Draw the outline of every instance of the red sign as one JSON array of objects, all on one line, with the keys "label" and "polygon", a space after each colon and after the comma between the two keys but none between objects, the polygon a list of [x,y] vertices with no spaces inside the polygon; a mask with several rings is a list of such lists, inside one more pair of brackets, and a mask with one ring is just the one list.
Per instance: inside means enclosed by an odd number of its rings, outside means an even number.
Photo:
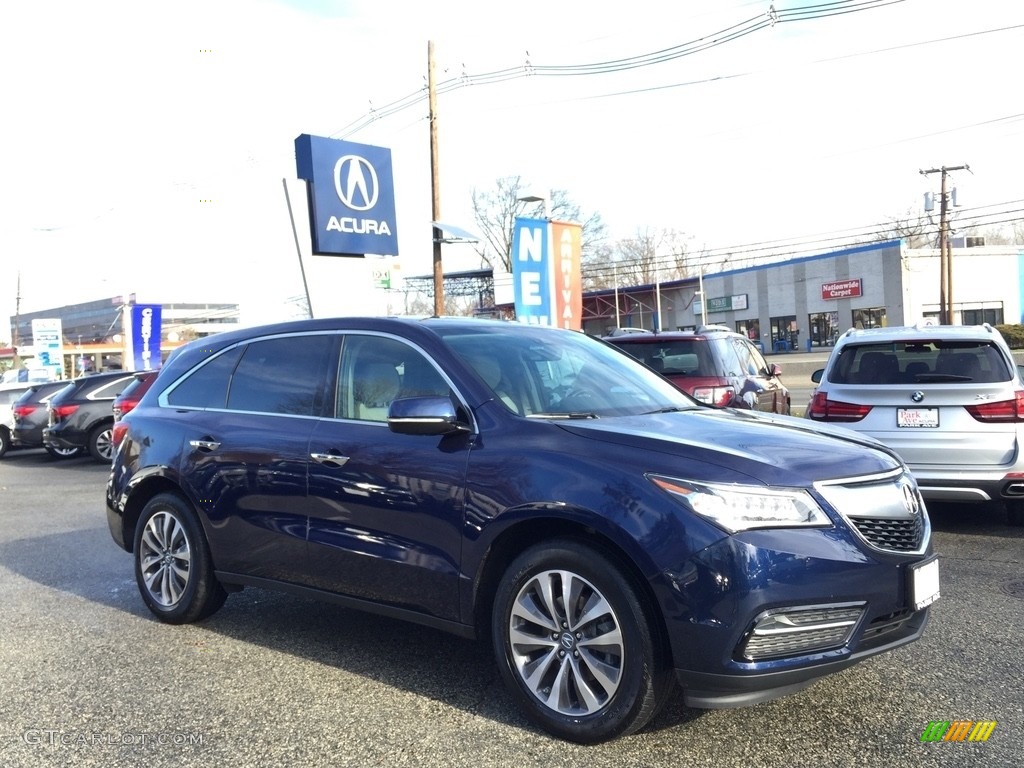
[{"label": "red sign", "polygon": [[862,296],[862,280],[857,278],[822,284],[821,289],[821,297],[825,300],[858,297]]}]

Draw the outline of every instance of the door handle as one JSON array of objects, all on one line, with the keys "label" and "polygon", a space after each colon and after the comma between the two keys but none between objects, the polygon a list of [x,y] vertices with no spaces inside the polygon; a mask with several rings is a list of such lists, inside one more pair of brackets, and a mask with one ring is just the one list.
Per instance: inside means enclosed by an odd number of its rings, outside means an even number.
[{"label": "door handle", "polygon": [[334,453],[311,453],[310,456],[315,461],[326,466],[335,467],[341,467],[348,461],[350,457],[344,456]]},{"label": "door handle", "polygon": [[199,439],[195,440],[190,440],[189,444],[191,447],[204,452],[211,452],[219,448],[221,444],[220,442],[206,439]]}]

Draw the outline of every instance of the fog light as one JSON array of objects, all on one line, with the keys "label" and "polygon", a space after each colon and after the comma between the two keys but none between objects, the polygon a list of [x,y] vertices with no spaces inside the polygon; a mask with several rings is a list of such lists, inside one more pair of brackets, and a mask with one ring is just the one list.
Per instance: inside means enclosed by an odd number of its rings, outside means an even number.
[{"label": "fog light", "polygon": [[740,649],[740,655],[744,658],[753,661],[771,658],[800,655],[843,646],[848,642],[864,612],[864,603],[848,604],[839,605],[776,609],[765,612],[758,617],[753,627],[746,635]]}]

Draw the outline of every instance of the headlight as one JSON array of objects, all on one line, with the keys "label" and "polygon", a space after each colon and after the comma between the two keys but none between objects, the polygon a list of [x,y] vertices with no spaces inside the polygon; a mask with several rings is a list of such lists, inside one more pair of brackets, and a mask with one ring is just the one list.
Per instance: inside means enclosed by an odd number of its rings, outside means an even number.
[{"label": "headlight", "polygon": [[754,528],[805,526],[824,528],[833,524],[821,508],[807,492],[801,489],[772,489],[759,486],[704,484],[652,474],[647,476],[654,484],[674,497],[696,513],[733,533]]}]

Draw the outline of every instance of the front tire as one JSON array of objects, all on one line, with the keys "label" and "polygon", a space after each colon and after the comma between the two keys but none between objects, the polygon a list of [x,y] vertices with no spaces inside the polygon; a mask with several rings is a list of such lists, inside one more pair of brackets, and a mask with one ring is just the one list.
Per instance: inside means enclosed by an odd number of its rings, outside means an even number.
[{"label": "front tire", "polygon": [[11,437],[6,427],[0,427],[0,459],[4,456],[11,447]]},{"label": "front tire", "polygon": [[215,576],[207,542],[193,510],[181,497],[170,493],[157,495],[147,503],[138,521],[134,539],[134,557],[136,581],[142,597],[148,608],[162,621],[173,624],[189,623],[208,617],[222,606],[226,598],[226,592]]},{"label": "front tire", "polygon": [[631,733],[643,727],[658,710],[672,688],[672,677],[664,661],[664,653],[645,601],[619,567],[596,550],[571,539],[540,544],[524,552],[509,566],[497,589],[492,617],[493,646],[502,676],[530,720],[552,734],[579,743],[595,743]]}]

